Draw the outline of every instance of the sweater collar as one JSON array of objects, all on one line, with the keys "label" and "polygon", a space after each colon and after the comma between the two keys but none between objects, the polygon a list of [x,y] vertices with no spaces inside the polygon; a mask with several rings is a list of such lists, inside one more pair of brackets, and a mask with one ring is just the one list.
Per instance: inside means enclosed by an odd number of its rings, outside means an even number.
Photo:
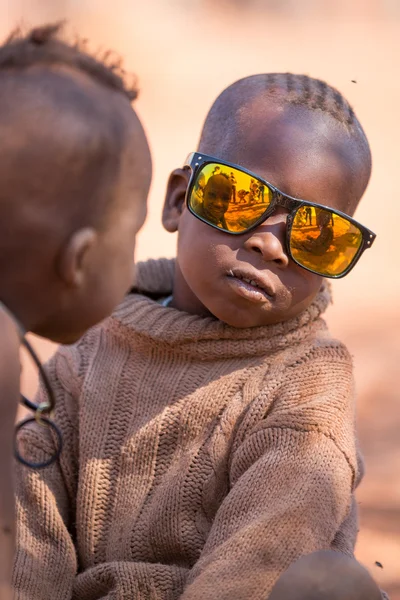
[{"label": "sweater collar", "polygon": [[319,292],[308,309],[288,321],[272,325],[241,329],[232,327],[212,317],[203,317],[182,312],[170,307],[164,307],[153,298],[168,296],[172,290],[175,259],[151,259],[137,265],[136,275],[137,287],[142,292],[129,294],[113,315],[111,322],[113,327],[124,326],[124,332],[130,331],[133,336],[140,336],[142,342],[156,343],[158,347],[163,346],[204,360],[231,357],[259,356],[271,354],[286,347],[300,343],[311,335],[326,327],[320,316],[326,309],[331,300],[329,285],[325,279]]}]

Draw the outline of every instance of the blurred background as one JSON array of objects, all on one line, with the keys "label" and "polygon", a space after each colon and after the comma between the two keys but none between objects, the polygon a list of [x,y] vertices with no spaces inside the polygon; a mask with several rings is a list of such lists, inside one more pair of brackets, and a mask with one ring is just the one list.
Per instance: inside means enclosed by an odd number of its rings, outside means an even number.
[{"label": "blurred background", "polygon": [[[358,495],[361,513],[361,528],[356,554],[395,600],[400,600],[400,396],[399,392],[400,336],[400,286],[398,246],[400,235],[399,147],[400,141],[400,0],[229,0],[111,0],[0,0],[0,32],[4,38],[16,25],[36,25],[50,20],[67,19],[70,34],[88,38],[92,50],[113,49],[124,58],[125,68],[137,75],[141,94],[136,106],[149,136],[153,152],[154,176],[149,205],[149,215],[138,244],[137,259],[174,255],[176,238],[162,230],[160,219],[166,181],[170,171],[183,163],[187,154],[196,148],[203,120],[214,99],[227,85],[246,75],[263,72],[286,72],[303,73],[326,80],[340,90],[353,105],[370,140],[374,162],[372,179],[356,217],[378,234],[374,247],[366,253],[350,276],[333,284],[334,302],[327,316],[332,331],[346,343],[354,356],[358,394],[358,422],[360,441],[366,460],[367,473]],[[36,385],[36,374],[27,362],[24,366],[24,391],[33,396]],[[33,342],[44,360],[54,351],[54,346],[37,339]]]}]

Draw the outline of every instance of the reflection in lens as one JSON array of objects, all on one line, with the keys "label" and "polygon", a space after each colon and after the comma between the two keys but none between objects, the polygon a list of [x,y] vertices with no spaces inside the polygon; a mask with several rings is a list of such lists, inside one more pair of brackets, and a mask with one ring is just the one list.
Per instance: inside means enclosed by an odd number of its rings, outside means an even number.
[{"label": "reflection in lens", "polygon": [[191,208],[200,218],[229,232],[243,232],[254,225],[265,212],[271,201],[272,195],[270,189],[259,180],[237,169],[216,163],[211,163],[204,166],[199,172],[193,185],[189,202]]},{"label": "reflection in lens", "polygon": [[294,217],[290,237],[290,247],[293,258],[301,265],[326,276],[337,276],[343,274],[352,263],[362,243],[362,232],[348,220],[331,211],[312,206],[302,205],[297,211]]},{"label": "reflection in lens", "polygon": [[208,180],[203,191],[203,210],[205,218],[212,223],[226,229],[225,214],[229,207],[232,191],[232,185],[228,177],[223,174],[213,174]]}]

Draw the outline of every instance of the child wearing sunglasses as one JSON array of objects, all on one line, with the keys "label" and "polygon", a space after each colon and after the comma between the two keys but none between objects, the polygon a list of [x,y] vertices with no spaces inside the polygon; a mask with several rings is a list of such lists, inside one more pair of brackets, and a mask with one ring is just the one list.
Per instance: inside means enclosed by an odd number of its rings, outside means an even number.
[{"label": "child wearing sunglasses", "polygon": [[[330,336],[322,316],[331,300],[327,279],[347,275],[375,235],[352,218],[370,177],[371,159],[368,141],[353,111],[341,94],[323,82],[305,76],[272,74],[245,78],[226,89],[215,102],[205,122],[199,148],[169,179],[163,215],[164,228],[178,232],[177,260],[152,260],[138,265],[136,287],[110,319],[85,335],[76,347],[60,350],[51,362],[50,373],[57,392],[56,418],[65,442],[59,464],[43,472],[41,480],[19,475],[20,535],[14,582],[21,596],[53,600],[115,598],[182,600],[267,599],[280,576],[301,556],[310,555],[313,566],[320,564],[320,551],[346,556],[352,565],[357,526],[354,491],[363,474],[354,432],[353,362],[345,346]],[[366,571],[353,599],[374,600],[381,595]],[[307,589],[291,571],[288,575],[300,597],[307,598]],[[42,449],[36,440],[31,446],[32,460],[40,458]],[[290,590],[277,588],[278,599],[292,598]],[[234,201],[232,173],[239,202]],[[35,539],[35,552],[26,542]]]},{"label": "child wearing sunglasses", "polygon": [[[0,266],[2,283],[0,301],[0,482],[0,599],[11,598],[11,574],[14,550],[13,448],[21,461],[36,468],[20,467],[27,480],[40,484],[43,471],[35,470],[51,463],[60,450],[61,439],[57,427],[48,415],[53,405],[51,387],[45,402],[37,406],[25,399],[28,406],[36,410],[37,426],[30,430],[28,444],[32,447],[41,447],[39,458],[29,461],[30,448],[24,450],[24,426],[36,422],[33,417],[19,424],[20,444],[14,438],[16,413],[20,398],[20,370],[19,351],[21,344],[29,349],[44,377],[39,361],[24,336],[30,331],[57,342],[73,343],[89,328],[108,315],[132,285],[135,237],[144,220],[151,173],[151,164],[148,145],[141,125],[130,104],[137,92],[127,87],[115,69],[62,41],[58,24],[35,28],[25,36],[16,31],[0,49],[0,139],[1,149],[0,174]],[[21,544],[33,560],[40,561],[40,544],[35,537],[24,536]],[[28,598],[41,598],[41,585]],[[47,568],[43,563],[38,570],[39,581]]]}]

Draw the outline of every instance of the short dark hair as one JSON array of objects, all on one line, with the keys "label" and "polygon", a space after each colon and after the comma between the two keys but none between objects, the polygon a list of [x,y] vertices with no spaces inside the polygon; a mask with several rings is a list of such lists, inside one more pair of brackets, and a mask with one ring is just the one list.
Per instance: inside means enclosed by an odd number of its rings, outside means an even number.
[{"label": "short dark hair", "polygon": [[322,80],[316,79],[309,76],[289,73],[265,73],[246,77],[237,81],[225,89],[214,102],[206,118],[201,135],[199,149],[206,152],[209,146],[213,147],[217,138],[222,131],[227,132],[227,114],[229,110],[230,119],[235,120],[235,115],[239,114],[242,108],[253,99],[261,96],[274,102],[281,106],[290,105],[302,106],[308,109],[322,112],[329,115],[344,126],[351,133],[358,129],[365,135],[359,122],[351,106],[339,91]]},{"label": "short dark hair", "polygon": [[108,51],[101,56],[96,57],[89,54],[85,48],[87,40],[78,38],[73,44],[69,44],[62,39],[61,34],[64,23],[60,22],[34,28],[25,35],[20,28],[13,31],[0,48],[0,71],[6,69],[23,69],[40,65],[63,65],[71,67],[89,75],[92,79],[105,86],[122,93],[132,102],[138,95],[135,77],[132,83],[127,82],[129,78],[123,70],[121,59]]},{"label": "short dark hair", "polygon": [[265,84],[270,94],[276,93],[279,89],[286,88],[287,94],[285,98],[285,103],[301,105],[314,110],[318,109],[329,114],[334,118],[340,122],[350,126],[353,124],[355,117],[354,111],[348,102],[338,90],[324,81],[310,76],[288,73],[279,74],[271,73],[265,75]]}]

